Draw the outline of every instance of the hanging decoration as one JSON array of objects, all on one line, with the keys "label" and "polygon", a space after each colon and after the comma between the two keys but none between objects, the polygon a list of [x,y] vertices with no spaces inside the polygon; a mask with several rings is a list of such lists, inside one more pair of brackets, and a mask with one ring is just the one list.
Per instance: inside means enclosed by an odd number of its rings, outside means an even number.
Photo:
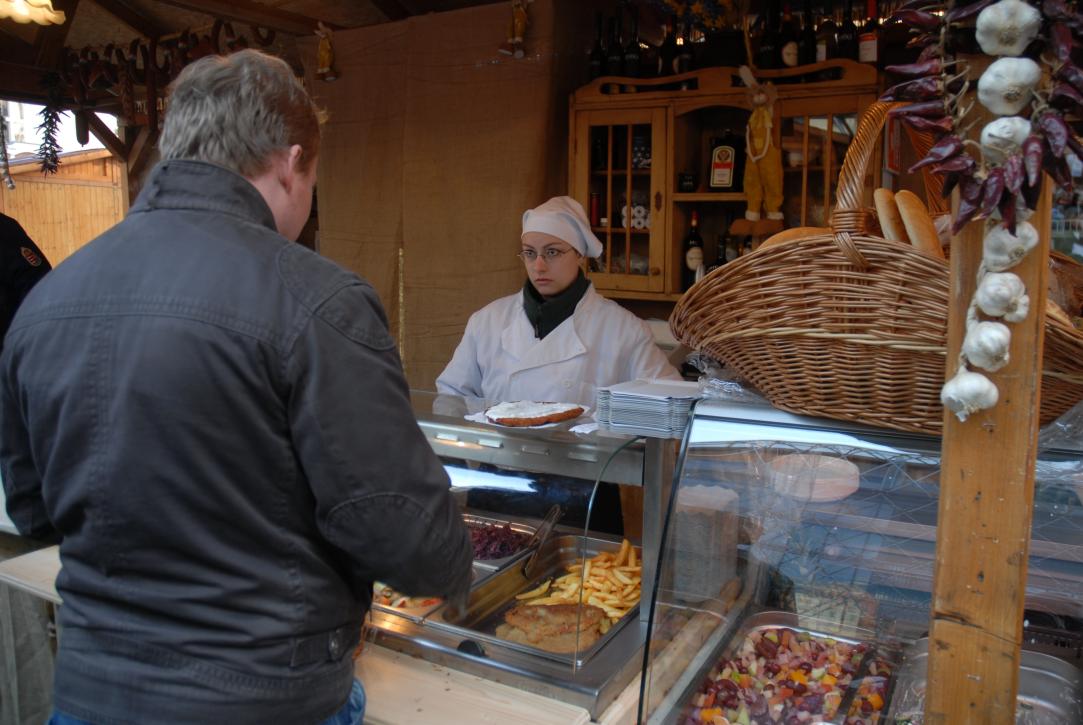
[{"label": "hanging decoration", "polygon": [[62,90],[62,80],[59,74],[51,72],[43,76],[42,83],[47,93],[47,101],[40,114],[43,122],[37,128],[42,134],[42,141],[39,147],[38,153],[43,174],[56,173],[60,164],[59,155],[61,147],[57,138],[61,119],[66,114],[63,109]]},{"label": "hanging decoration", "polygon": [[61,24],[65,22],[65,12],[54,10],[51,0],[0,0],[0,19],[9,18],[18,23],[26,24],[31,23],[42,25]]},{"label": "hanging decoration", "polygon": [[332,82],[339,77],[334,67],[334,50],[332,42],[332,30],[320,20],[314,32],[318,38],[316,79]]},{"label": "hanging decoration", "polygon": [[499,48],[499,52],[518,59],[524,57],[524,39],[528,21],[527,5],[533,2],[533,0],[511,0],[511,17],[507,39]]},{"label": "hanging decoration", "polygon": [[748,13],[748,0],[671,0],[652,0],[653,4],[668,15],[673,15],[679,23],[690,23],[705,32],[717,31],[729,27],[740,27]]}]

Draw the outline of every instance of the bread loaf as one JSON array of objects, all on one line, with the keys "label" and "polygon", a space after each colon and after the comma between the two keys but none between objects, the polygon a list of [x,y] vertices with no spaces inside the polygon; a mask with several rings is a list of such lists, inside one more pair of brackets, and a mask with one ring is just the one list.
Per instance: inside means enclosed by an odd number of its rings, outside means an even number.
[{"label": "bread loaf", "polygon": [[826,234],[831,234],[831,229],[824,227],[794,227],[777,233],[769,237],[760,244],[758,249],[763,249],[778,245],[790,241]]},{"label": "bread loaf", "polygon": [[941,259],[945,258],[934,223],[923,202],[914,194],[906,190],[900,190],[895,196],[895,202],[905,227],[906,233],[912,245],[918,250]]},{"label": "bread loaf", "polygon": [[874,201],[881,228],[885,239],[910,244],[910,239],[899,212],[894,193],[890,190],[883,188],[879,188],[874,191]]}]

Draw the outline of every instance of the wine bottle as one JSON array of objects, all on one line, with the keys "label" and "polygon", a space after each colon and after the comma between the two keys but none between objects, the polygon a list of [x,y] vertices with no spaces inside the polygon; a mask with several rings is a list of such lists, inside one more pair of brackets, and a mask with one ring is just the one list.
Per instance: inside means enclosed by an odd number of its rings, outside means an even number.
[{"label": "wine bottle", "polygon": [[866,15],[864,24],[859,34],[859,61],[876,65],[879,57],[880,26],[877,0],[866,0]]},{"label": "wine bottle", "polygon": [[631,36],[624,50],[624,72],[626,76],[635,78],[640,76],[642,59],[640,45],[638,22],[638,8],[632,7],[632,29]]},{"label": "wine bottle", "polygon": [[816,60],[820,62],[836,58],[838,54],[836,35],[838,28],[835,18],[835,11],[834,0],[825,0],[823,16],[817,30],[817,37]]},{"label": "wine bottle", "polygon": [[812,13],[811,0],[803,0],[802,24],[798,44],[798,61],[800,65],[809,65],[817,62],[817,49],[818,39]]},{"label": "wine bottle", "polygon": [[799,34],[797,26],[792,14],[790,4],[786,2],[781,22],[779,26],[779,48],[780,60],[778,68],[793,68],[799,64]]},{"label": "wine bottle", "polygon": [[776,69],[780,63],[781,50],[780,41],[778,6],[778,0],[771,0],[763,20],[759,41],[759,46],[755,54],[755,65],[761,69]]},{"label": "wine bottle", "polygon": [[606,53],[603,38],[603,16],[600,10],[596,15],[596,31],[595,40],[590,52],[588,62],[590,80],[593,80],[601,76],[605,67],[606,59]]},{"label": "wine bottle", "polygon": [[676,24],[674,16],[668,16],[666,23],[666,31],[661,45],[658,51],[658,67],[657,76],[673,75],[676,71],[676,63],[678,52],[676,37]]},{"label": "wine bottle", "polygon": [[743,136],[729,129],[725,129],[721,135],[711,139],[711,151],[708,181],[708,188],[714,191],[731,192],[740,191],[743,186],[743,178],[745,159],[745,144]]},{"label": "wine bottle", "polygon": [[690,228],[684,240],[684,248],[685,264],[682,270],[682,282],[684,291],[689,289],[699,277],[702,277],[704,268],[704,259],[703,240],[698,228],[698,211],[692,211]]},{"label": "wine bottle", "polygon": [[[681,42],[678,46],[678,53],[676,61],[678,73],[685,73],[694,69],[694,62],[693,49],[691,39],[691,23],[686,23],[683,27],[682,31]],[[681,80],[681,90],[688,90],[690,86],[688,80]]]},{"label": "wine bottle", "polygon": [[857,28],[853,20],[853,0],[846,0],[842,21],[837,29],[837,37],[838,57],[854,60],[859,58],[859,49]]},{"label": "wine bottle", "polygon": [[610,19],[609,39],[607,47],[606,75],[611,76],[620,76],[624,75],[624,51],[621,41],[620,14]]}]

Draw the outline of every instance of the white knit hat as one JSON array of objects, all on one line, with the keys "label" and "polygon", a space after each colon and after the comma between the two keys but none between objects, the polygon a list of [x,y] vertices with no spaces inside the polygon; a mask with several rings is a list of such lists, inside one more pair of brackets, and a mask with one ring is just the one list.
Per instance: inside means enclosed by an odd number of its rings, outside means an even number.
[{"label": "white knit hat", "polygon": [[522,233],[533,232],[542,232],[563,240],[578,250],[584,256],[595,258],[601,256],[603,249],[602,244],[593,233],[582,205],[573,198],[566,196],[558,196],[550,199],[536,208],[525,211],[522,220]]}]

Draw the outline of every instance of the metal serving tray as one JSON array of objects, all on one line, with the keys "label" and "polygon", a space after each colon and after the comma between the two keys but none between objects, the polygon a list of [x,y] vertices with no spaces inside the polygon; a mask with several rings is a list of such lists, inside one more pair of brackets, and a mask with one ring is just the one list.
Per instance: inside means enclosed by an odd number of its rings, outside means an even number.
[{"label": "metal serving tray", "polygon": [[638,604],[613,625],[599,640],[573,657],[573,653],[556,653],[500,638],[496,634],[496,627],[504,622],[505,613],[520,603],[514,596],[535,588],[547,579],[554,579],[567,573],[566,566],[581,561],[581,556],[592,557],[604,551],[619,551],[620,542],[597,538],[585,538],[566,534],[552,537],[545,545],[534,568],[537,573],[530,579],[524,578],[521,566],[508,566],[472,588],[466,608],[458,612],[449,607],[443,607],[426,620],[426,625],[447,630],[470,639],[482,646],[497,646],[571,665],[582,666],[611,640],[638,612]]},{"label": "metal serving tray", "polygon": [[[1016,723],[1031,725],[1063,725],[1083,722],[1083,673],[1071,664],[1053,656],[1022,649],[1021,654],[1016,713]],[[921,638],[909,648],[897,676],[887,722],[899,725],[920,725],[924,720],[924,706],[928,660],[928,638]]]},{"label": "metal serving tray", "polygon": [[[855,632],[838,633],[835,628],[807,617],[800,616],[795,613],[780,611],[762,611],[746,617],[714,655],[707,659],[700,673],[691,680],[677,702],[684,704],[667,714],[662,707],[655,712],[663,715],[665,723],[683,722],[692,715],[694,708],[691,703],[692,698],[700,689],[705,679],[720,660],[733,657],[747,636],[757,631],[784,627],[797,632],[804,632],[817,639],[829,639],[854,645],[864,644],[869,647],[843,697],[838,709],[831,720],[821,722],[843,723],[858,688],[866,676],[869,663],[875,658],[896,660],[895,650],[888,647],[879,647]],[[660,722],[652,717],[650,722]]]},{"label": "metal serving tray", "polygon": [[[513,531],[524,534],[528,538],[533,535],[536,530],[535,526],[508,518],[501,518],[473,513],[463,513],[463,520],[469,526],[487,525],[502,526],[509,523]],[[488,560],[474,559],[474,567],[493,571],[499,570],[511,562],[521,558],[526,552],[525,548],[522,548],[511,556]]]},{"label": "metal serving tray", "polygon": [[[409,619],[416,622],[421,622],[431,613],[445,605],[442,598],[435,603],[421,607],[394,607],[378,603],[374,600],[372,604],[372,609],[388,613]],[[477,586],[494,572],[486,567],[480,567],[475,563],[472,567],[472,588]]]}]

